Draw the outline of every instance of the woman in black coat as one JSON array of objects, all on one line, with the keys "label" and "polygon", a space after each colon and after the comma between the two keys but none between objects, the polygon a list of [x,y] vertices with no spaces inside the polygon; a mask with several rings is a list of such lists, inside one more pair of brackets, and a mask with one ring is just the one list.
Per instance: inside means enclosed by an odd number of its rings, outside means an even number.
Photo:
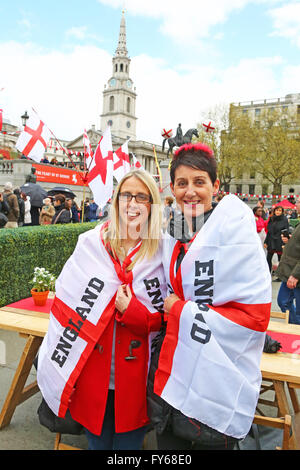
[{"label": "woman in black coat", "polygon": [[267,235],[264,243],[267,250],[267,260],[269,267],[271,273],[272,271],[272,257],[276,252],[279,262],[282,254],[282,247],[283,243],[281,237],[282,231],[286,229],[289,233],[289,225],[287,217],[284,215],[284,211],[281,206],[277,206],[274,210],[274,215],[270,219],[267,226]]},{"label": "woman in black coat", "polygon": [[57,194],[54,198],[54,202],[55,214],[52,219],[51,224],[58,224],[71,223],[71,218],[70,211],[68,206],[66,206],[66,200],[65,196],[61,194]]}]

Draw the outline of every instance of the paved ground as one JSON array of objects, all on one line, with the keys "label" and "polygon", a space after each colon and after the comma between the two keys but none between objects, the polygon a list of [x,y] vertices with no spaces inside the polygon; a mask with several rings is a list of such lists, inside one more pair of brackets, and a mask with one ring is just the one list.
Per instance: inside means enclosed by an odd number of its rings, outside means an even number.
[{"label": "paved ground", "polygon": [[[53,450],[54,442],[55,435],[39,424],[37,413],[38,407],[41,401],[41,395],[38,393],[17,407],[12,419],[10,425],[0,431],[0,450]],[[0,365],[0,397],[0,410],[1,410],[26,341],[25,339],[20,337],[17,333],[0,330]],[[262,443],[263,449],[274,449],[276,445],[280,445],[280,436],[277,431],[262,430]],[[87,445],[85,435],[75,436],[64,436],[63,442],[86,450]],[[272,310],[279,310],[276,300],[278,290],[280,283],[272,282],[273,294],[273,299]],[[250,435],[241,446],[241,449],[255,449],[255,444]],[[148,441],[148,449],[155,449],[155,440],[152,435]],[[35,378],[35,371],[33,367],[28,382],[32,382]],[[4,361],[2,346],[5,345],[5,359]]]}]

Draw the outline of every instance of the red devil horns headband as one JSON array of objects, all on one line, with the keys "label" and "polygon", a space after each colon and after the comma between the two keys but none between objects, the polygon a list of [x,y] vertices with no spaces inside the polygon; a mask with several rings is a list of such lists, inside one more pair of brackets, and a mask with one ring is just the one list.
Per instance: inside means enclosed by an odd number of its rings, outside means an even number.
[{"label": "red devil horns headband", "polygon": [[183,153],[190,152],[194,152],[201,151],[206,153],[208,157],[214,157],[213,151],[210,147],[205,144],[198,142],[200,143],[192,144],[191,143],[182,145],[180,148],[175,151],[174,155],[174,159],[177,159],[181,157]]}]

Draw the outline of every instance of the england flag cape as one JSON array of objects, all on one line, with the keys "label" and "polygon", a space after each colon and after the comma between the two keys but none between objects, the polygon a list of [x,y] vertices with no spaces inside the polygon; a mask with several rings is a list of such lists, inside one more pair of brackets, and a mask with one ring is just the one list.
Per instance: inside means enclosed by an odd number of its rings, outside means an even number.
[{"label": "england flag cape", "polygon": [[[125,282],[130,285],[134,294],[148,309],[152,313],[156,312],[163,307],[163,300],[166,296],[165,279],[162,264],[161,246],[151,261],[146,258],[136,263],[132,271],[125,274],[117,269],[101,238],[100,226],[92,230],[80,235],[75,249],[72,255],[66,263],[56,282],[56,294],[51,311],[48,331],[43,341],[39,352],[37,377],[38,385],[45,400],[54,413],[60,417],[64,417],[68,407],[70,397],[77,379],[94,347],[115,313],[115,298],[118,287]],[[139,244],[129,255],[132,261],[140,246]],[[149,349],[152,343],[150,338]]]},{"label": "england flag cape", "polygon": [[248,432],[253,421],[261,384],[260,362],[265,338],[265,332],[269,321],[271,302],[271,279],[262,246],[256,231],[254,216],[250,208],[235,196],[230,195],[224,197],[214,210],[192,243],[176,274],[176,261],[181,243],[167,234],[164,240],[164,252],[163,261],[168,284],[182,300],[174,304],[168,319],[166,334],[162,347],[155,379],[154,392],[185,415],[195,419],[229,436],[243,438]]}]

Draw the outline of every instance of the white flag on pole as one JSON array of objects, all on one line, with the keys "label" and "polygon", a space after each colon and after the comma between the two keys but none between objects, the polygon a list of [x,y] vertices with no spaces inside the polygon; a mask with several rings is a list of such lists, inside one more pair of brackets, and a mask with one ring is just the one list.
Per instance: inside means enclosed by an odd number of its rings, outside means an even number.
[{"label": "white flag on pole", "polygon": [[90,188],[93,193],[95,202],[97,203],[100,208],[103,208],[107,202],[112,197],[113,189],[113,151],[110,126],[108,126],[103,135],[92,158],[91,162],[88,161],[89,165],[89,171],[87,177],[87,181]]},{"label": "white flag on pole", "polygon": [[132,165],[133,169],[139,169],[144,170],[144,168],[140,162],[139,161],[134,154],[131,155],[133,156]]},{"label": "white flag on pole", "polygon": [[115,151],[113,155],[114,169],[114,173],[113,173],[118,182],[131,170],[129,154],[128,147],[128,143],[130,139],[128,139],[120,148]]},{"label": "white flag on pole", "polygon": [[16,144],[16,148],[23,154],[29,158],[39,163],[44,153],[50,138],[50,131],[47,126],[43,123],[34,112],[30,117]]}]

